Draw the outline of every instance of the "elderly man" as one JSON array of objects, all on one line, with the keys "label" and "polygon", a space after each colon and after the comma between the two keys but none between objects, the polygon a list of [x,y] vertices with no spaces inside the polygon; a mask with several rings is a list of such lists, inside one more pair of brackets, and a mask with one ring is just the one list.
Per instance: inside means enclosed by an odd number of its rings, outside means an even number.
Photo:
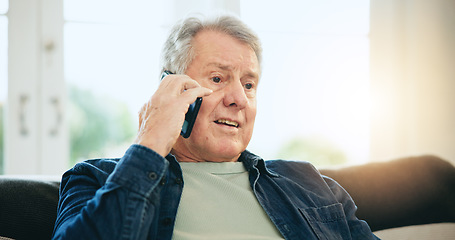
[{"label": "elderly man", "polygon": [[[351,198],[336,182],[320,175],[314,167],[306,162],[266,161],[246,150],[252,135],[256,112],[256,96],[261,70],[261,47],[257,36],[238,19],[227,15],[210,20],[186,19],[175,26],[164,46],[163,55],[163,70],[175,73],[164,78],[149,102],[145,104],[140,113],[140,126],[136,140],[121,159],[105,159],[89,160],[78,164],[63,175],[57,220],[54,231],[54,239],[376,239],[367,224],[354,216],[356,208]],[[189,107],[199,96],[204,98],[191,134],[187,139],[179,135]]]}]

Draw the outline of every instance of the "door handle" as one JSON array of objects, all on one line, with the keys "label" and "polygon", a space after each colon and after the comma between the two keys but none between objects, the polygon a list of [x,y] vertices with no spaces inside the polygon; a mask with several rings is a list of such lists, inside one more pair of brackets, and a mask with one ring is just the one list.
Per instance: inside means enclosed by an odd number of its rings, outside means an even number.
[{"label": "door handle", "polygon": [[29,128],[27,127],[26,110],[29,99],[28,95],[24,94],[21,94],[19,100],[19,131],[22,136],[27,136],[29,132]]},{"label": "door handle", "polygon": [[50,99],[50,103],[53,107],[55,111],[55,123],[54,123],[49,131],[49,135],[51,136],[55,136],[58,135],[60,126],[62,125],[62,116],[61,105],[60,101],[58,97],[53,97]]}]

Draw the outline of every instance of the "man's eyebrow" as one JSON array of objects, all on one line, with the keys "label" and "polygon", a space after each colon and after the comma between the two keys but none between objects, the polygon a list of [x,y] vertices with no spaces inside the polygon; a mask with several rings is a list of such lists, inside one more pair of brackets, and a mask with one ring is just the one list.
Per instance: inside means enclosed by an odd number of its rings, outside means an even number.
[{"label": "man's eyebrow", "polygon": [[[228,71],[232,70],[232,67],[228,65],[226,65],[219,63],[209,63],[208,66],[213,66],[218,68],[224,71]],[[259,74],[256,73],[251,71],[248,71],[246,75],[251,78],[254,78],[259,79]]]},{"label": "man's eyebrow", "polygon": [[208,66],[213,66],[221,69],[222,70],[231,70],[232,68],[232,67],[228,65],[224,65],[220,63],[209,63]]}]

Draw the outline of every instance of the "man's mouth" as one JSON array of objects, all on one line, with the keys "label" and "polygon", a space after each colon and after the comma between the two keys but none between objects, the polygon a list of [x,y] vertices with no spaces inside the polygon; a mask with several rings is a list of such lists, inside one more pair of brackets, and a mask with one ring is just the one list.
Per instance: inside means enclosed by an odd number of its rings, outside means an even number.
[{"label": "man's mouth", "polygon": [[224,119],[218,119],[220,120],[216,120],[215,123],[219,124],[223,124],[228,126],[235,127],[237,128],[239,125],[239,123],[232,121]]}]

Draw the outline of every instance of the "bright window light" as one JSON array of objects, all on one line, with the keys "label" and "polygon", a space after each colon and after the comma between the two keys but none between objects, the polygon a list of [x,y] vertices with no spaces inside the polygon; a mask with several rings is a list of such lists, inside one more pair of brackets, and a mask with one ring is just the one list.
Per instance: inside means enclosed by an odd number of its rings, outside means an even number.
[{"label": "bright window light", "polygon": [[[241,18],[256,31],[262,40],[264,49],[263,74],[259,88],[258,113],[255,131],[249,148],[263,156],[273,158],[278,157],[309,161],[317,165],[323,165],[347,163],[360,163],[368,160],[369,152],[369,1],[360,0],[340,1],[327,0],[319,1],[258,1],[246,0],[241,2]],[[262,11],[257,11],[259,5]]]}]

